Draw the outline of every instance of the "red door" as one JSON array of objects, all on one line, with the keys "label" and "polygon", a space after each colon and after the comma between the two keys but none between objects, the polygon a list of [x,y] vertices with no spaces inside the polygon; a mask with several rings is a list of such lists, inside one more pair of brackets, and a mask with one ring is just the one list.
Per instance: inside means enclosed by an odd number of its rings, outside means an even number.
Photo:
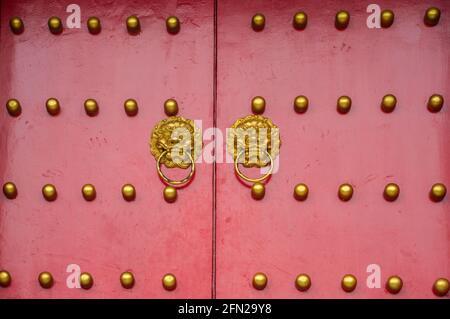
[{"label": "red door", "polygon": [[[5,106],[0,115],[0,174],[4,193],[0,200],[0,298],[411,298],[431,298],[448,290],[449,266],[449,200],[443,189],[450,186],[449,115],[449,1],[378,1],[376,5],[354,1],[185,1],[136,1],[125,3],[81,0],[70,6],[64,1],[9,1],[1,1],[0,58],[0,99]],[[278,135],[271,135],[269,155],[273,165],[271,175],[257,169],[270,161],[247,168],[233,164],[234,146],[226,150],[227,130],[231,127],[279,130],[280,150],[276,150]],[[177,143],[172,134],[175,127],[192,129],[203,128],[203,152],[196,163],[177,168],[165,151]],[[187,176],[182,188],[173,181]],[[211,153],[215,145],[216,164],[212,164]],[[261,173],[269,177],[257,183]],[[155,161],[161,161],[160,176]]]}]

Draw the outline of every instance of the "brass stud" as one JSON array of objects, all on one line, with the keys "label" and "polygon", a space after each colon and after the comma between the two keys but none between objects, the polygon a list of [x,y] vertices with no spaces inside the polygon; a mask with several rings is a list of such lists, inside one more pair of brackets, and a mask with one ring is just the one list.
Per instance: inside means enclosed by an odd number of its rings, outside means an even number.
[{"label": "brass stud", "polygon": [[301,11],[295,14],[293,18],[293,25],[295,29],[300,30],[304,30],[306,27],[308,18],[306,13]]},{"label": "brass stud", "polygon": [[444,184],[440,183],[435,183],[431,188],[429,195],[431,200],[435,201],[433,202],[438,202],[442,201],[445,197],[447,192],[446,187]]},{"label": "brass stud", "polygon": [[252,106],[252,112],[255,114],[263,114],[265,110],[266,102],[264,98],[260,96],[257,96],[252,99],[251,108]]},{"label": "brass stud", "polygon": [[120,276],[120,282],[123,288],[128,289],[130,289],[134,287],[135,281],[133,273],[132,273],[128,271],[127,272],[123,272]]},{"label": "brass stud", "polygon": [[48,26],[51,33],[57,35],[62,33],[63,29],[63,25],[61,19],[58,17],[54,16],[48,19]]},{"label": "brass stud", "polygon": [[176,201],[177,197],[177,190],[175,187],[171,186],[166,186],[164,189],[163,193],[165,201],[169,203],[172,203]]},{"label": "brass stud", "polygon": [[352,104],[352,101],[350,97],[346,96],[342,96],[338,98],[337,105],[337,111],[342,114],[345,114],[349,112],[351,108]]},{"label": "brass stud", "polygon": [[14,199],[17,197],[18,193],[17,188],[15,184],[11,182],[6,182],[3,186],[3,192],[6,198],[10,199]]},{"label": "brass stud", "polygon": [[51,184],[47,184],[43,186],[42,191],[43,197],[48,201],[52,201],[56,200],[57,196],[57,192],[55,186]]},{"label": "brass stud", "polygon": [[268,280],[267,276],[263,273],[261,272],[257,272],[253,277],[252,284],[254,288],[258,290],[262,290],[267,286]]},{"label": "brass stud", "polygon": [[22,110],[20,102],[16,99],[9,99],[6,104],[6,107],[8,112],[10,116],[16,117],[20,115]]},{"label": "brass stud", "polygon": [[341,284],[342,289],[346,292],[350,292],[354,291],[357,285],[357,281],[356,277],[350,274],[346,274],[342,279]]},{"label": "brass stud", "polygon": [[381,27],[386,28],[388,28],[393,24],[395,16],[393,11],[388,9],[386,10],[381,11],[380,16],[380,21]]},{"label": "brass stud", "polygon": [[127,29],[130,34],[135,34],[139,33],[141,28],[140,26],[140,22],[138,17],[134,15],[127,17],[126,23]]},{"label": "brass stud", "polygon": [[450,290],[450,283],[448,279],[444,278],[440,278],[436,280],[433,285],[433,291],[436,296],[443,297],[447,295]]},{"label": "brass stud", "polygon": [[311,281],[310,277],[306,274],[299,274],[296,278],[295,285],[298,290],[304,292],[308,290],[311,286]]},{"label": "brass stud", "polygon": [[384,96],[381,103],[381,107],[382,111],[386,113],[390,113],[393,112],[396,106],[397,102],[397,100],[395,96],[391,94],[388,94]]},{"label": "brass stud", "polygon": [[80,279],[79,277],[81,289],[82,288],[87,290],[91,288],[93,286],[94,282],[93,278],[91,274],[86,272],[84,272],[80,274]]},{"label": "brass stud", "polygon": [[440,15],[441,14],[440,9],[439,9],[435,7],[431,7],[427,9],[424,18],[424,23],[428,26],[435,26],[439,23]]},{"label": "brass stud", "polygon": [[388,201],[395,201],[398,197],[400,193],[400,189],[398,185],[394,183],[390,183],[386,185],[383,194],[384,198]]},{"label": "brass stud", "polygon": [[94,35],[99,34],[101,31],[101,24],[100,20],[96,17],[89,17],[87,21],[87,26],[90,33]]},{"label": "brass stud", "polygon": [[136,197],[136,192],[134,186],[130,184],[126,184],[122,186],[122,192],[123,198],[127,201],[133,201]]},{"label": "brass stud", "polygon": [[82,194],[85,200],[88,201],[93,201],[96,197],[96,190],[93,184],[85,184],[82,188]]},{"label": "brass stud", "polygon": [[134,116],[136,116],[138,112],[138,104],[136,100],[132,99],[127,99],[124,103],[124,109],[127,115],[131,117]]},{"label": "brass stud", "polygon": [[309,191],[308,187],[306,184],[300,183],[301,184],[297,184],[294,189],[294,198],[299,201],[303,201],[307,199]]},{"label": "brass stud", "polygon": [[168,33],[173,34],[177,34],[180,30],[180,23],[179,19],[175,16],[171,16],[166,19],[166,26]]},{"label": "brass stud", "polygon": [[38,277],[38,280],[41,287],[45,289],[48,289],[52,287],[54,283],[53,276],[48,272],[41,272]]},{"label": "brass stud", "polygon": [[59,101],[55,98],[49,98],[46,102],[46,107],[47,111],[50,115],[55,116],[59,114],[60,112],[60,105]]},{"label": "brass stud", "polygon": [[168,273],[170,274],[165,274],[162,279],[162,282],[163,288],[167,290],[168,291],[173,291],[175,288],[176,290],[177,282],[175,275]]},{"label": "brass stud", "polygon": [[84,106],[86,114],[91,117],[96,116],[99,112],[99,107],[97,101],[94,99],[88,99],[84,102]]},{"label": "brass stud", "polygon": [[294,101],[294,109],[296,112],[301,114],[306,112],[308,108],[309,102],[307,97],[302,95],[298,96],[297,96]]},{"label": "brass stud", "polygon": [[18,35],[24,32],[24,24],[20,17],[14,17],[10,19],[9,23],[11,31],[15,34]]},{"label": "brass stud", "polygon": [[177,115],[178,111],[178,104],[176,100],[174,99],[169,99],[164,102],[164,110],[167,116],[173,116]]},{"label": "brass stud", "polygon": [[352,185],[346,183],[339,186],[338,197],[343,201],[348,201],[352,198],[353,194],[353,189]]},{"label": "brass stud", "polygon": [[260,13],[256,14],[252,17],[252,27],[254,31],[261,31],[264,29],[265,25],[265,16],[262,14],[258,14]]},{"label": "brass stud", "polygon": [[12,280],[11,276],[9,272],[5,270],[1,270],[0,273],[0,286],[4,288],[9,287],[11,284]]},{"label": "brass stud", "polygon": [[429,99],[428,102],[427,107],[430,112],[435,113],[439,112],[442,108],[444,103],[444,99],[442,95],[437,94],[433,94]]},{"label": "brass stud", "polygon": [[392,276],[390,277],[389,277],[386,283],[386,290],[392,294],[396,294],[399,293],[403,286],[403,282],[401,278],[398,276]]},{"label": "brass stud", "polygon": [[256,200],[260,200],[264,198],[265,194],[265,188],[264,184],[260,183],[261,182],[257,182],[253,184],[251,188],[251,192],[252,198]]},{"label": "brass stud", "polygon": [[342,30],[346,29],[349,24],[350,18],[350,14],[346,11],[343,10],[338,12],[337,13],[335,17],[335,26],[338,30]]}]

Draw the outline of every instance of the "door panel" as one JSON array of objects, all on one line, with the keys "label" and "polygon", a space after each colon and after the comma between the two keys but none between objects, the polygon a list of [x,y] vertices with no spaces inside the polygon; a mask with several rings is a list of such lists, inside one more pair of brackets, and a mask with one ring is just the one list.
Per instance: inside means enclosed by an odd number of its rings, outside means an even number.
[{"label": "door panel", "polygon": [[[313,298],[317,297],[350,298],[433,297],[431,286],[438,277],[449,277],[449,221],[450,203],[447,198],[436,204],[427,197],[431,186],[438,181],[450,186],[450,160],[449,143],[450,117],[447,103],[440,113],[430,113],[426,107],[429,96],[437,92],[449,100],[449,1],[443,1],[377,1],[382,9],[392,9],[395,13],[395,22],[389,29],[370,29],[366,27],[366,4],[356,1],[288,1],[220,1],[218,7],[218,67],[217,126],[223,130],[232,125],[235,120],[251,113],[250,101],[259,94],[267,100],[264,114],[280,128],[281,142],[278,170],[267,183],[265,197],[259,201],[251,199],[250,188],[242,185],[230,164],[218,164],[217,174],[217,298]],[[368,289],[366,267],[375,263],[381,267],[381,289]],[[432,5],[442,8],[441,22],[435,27],[426,27],[422,21],[425,10]],[[405,284],[398,295],[390,295],[383,286],[390,275],[399,275]],[[347,29],[339,32],[334,26],[334,15],[341,9],[349,10],[351,18]],[[398,102],[395,111],[388,114],[380,111],[381,98],[387,93],[395,94]],[[382,196],[385,185],[390,182],[397,183],[401,191],[397,201],[387,202]],[[292,28],[292,17],[300,9],[309,14],[306,30],[299,31]],[[294,281],[300,272],[311,276],[312,287],[302,294],[295,288]],[[336,102],[340,95],[349,95],[353,102],[350,112],[344,115],[337,113]],[[311,193],[305,202],[296,201],[292,195],[296,183],[306,183]],[[341,289],[341,277],[352,273],[358,280],[357,289],[350,294]],[[338,199],[337,192],[341,183],[351,183],[354,188],[353,198],[346,203]],[[306,114],[297,114],[293,108],[294,98],[299,95],[308,96],[310,104]],[[252,276],[263,271],[268,277],[267,287],[259,292],[251,286]],[[250,25],[254,13],[264,13],[267,22],[263,31],[255,32]]]},{"label": "door panel", "polygon": [[[12,277],[11,287],[0,290],[0,298],[30,297],[34,298],[67,297],[93,298],[110,297],[207,298],[211,296],[212,225],[212,193],[204,190],[211,190],[212,170],[210,165],[198,164],[194,182],[179,192],[177,201],[171,205],[165,202],[162,195],[164,185],[159,178],[149,148],[150,133],[155,124],[166,117],[163,106],[165,99],[174,98],[179,102],[179,116],[203,121],[205,127],[212,127],[213,39],[213,3],[209,1],[194,1],[182,4],[177,1],[135,1],[121,2],[80,0],[76,2],[81,8],[81,29],[68,29],[66,23],[66,1],[1,1],[0,75],[2,84],[0,96],[3,106],[9,98],[17,98],[23,107],[20,117],[10,117],[5,108],[0,112],[1,134],[0,146],[2,159],[0,166],[2,184],[10,180],[17,185],[18,195],[14,200],[0,198],[0,268],[8,270]],[[76,264],[94,277],[94,285],[90,290],[68,288],[66,266]],[[129,35],[124,20],[133,13],[140,17],[141,31],[138,35]],[[49,32],[47,21],[51,15],[60,16],[64,25],[64,32],[57,36]],[[181,20],[181,31],[174,36],[166,31],[165,18],[174,14]],[[123,271],[133,271],[136,281],[135,288],[128,290],[121,288],[119,277]],[[37,278],[41,271],[52,272],[55,282],[54,288],[46,290],[40,287]],[[87,116],[82,105],[88,97],[98,100],[100,111],[96,117]],[[161,279],[166,272],[175,274],[178,284],[177,289],[170,292],[163,290]],[[57,98],[61,105],[61,113],[53,118],[46,112],[45,103],[49,97]],[[86,22],[89,16],[98,16],[102,25],[101,33],[93,36],[87,31]],[[87,183],[95,184],[98,197],[90,203],[83,199],[80,188]],[[9,18],[20,16],[26,26],[22,35],[14,35],[9,29]],[[124,183],[134,184],[137,194],[136,201],[126,202],[122,197],[121,188]],[[47,183],[55,184],[58,196],[54,202],[45,201],[40,190]],[[137,100],[140,112],[134,117],[127,117],[122,103],[129,98]]]}]

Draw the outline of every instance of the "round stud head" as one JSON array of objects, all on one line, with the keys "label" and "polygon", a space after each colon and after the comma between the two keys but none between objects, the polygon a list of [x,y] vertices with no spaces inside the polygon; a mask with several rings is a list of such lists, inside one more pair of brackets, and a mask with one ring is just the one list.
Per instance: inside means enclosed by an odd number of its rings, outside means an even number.
[{"label": "round stud head", "polygon": [[346,183],[341,185],[340,186],[338,192],[338,196],[340,200],[344,201],[348,201],[352,198],[353,194],[353,188],[351,184]]},{"label": "round stud head", "polygon": [[164,110],[167,116],[173,116],[177,115],[178,111],[178,104],[176,100],[174,99],[169,99],[164,102]]},{"label": "round stud head", "polygon": [[309,105],[309,101],[307,97],[302,95],[298,96],[297,96],[294,101],[294,109],[296,112],[301,114],[306,112],[308,108]]},{"label": "round stud head", "polygon": [[132,99],[127,99],[124,103],[124,109],[127,115],[131,117],[137,115],[138,111],[138,104],[136,100]]},{"label": "round stud head", "polygon": [[352,104],[352,101],[350,97],[346,96],[342,96],[338,98],[337,105],[337,111],[341,114],[345,114],[349,112],[351,108]]},{"label": "round stud head", "polygon": [[10,199],[14,199],[16,198],[18,194],[16,185],[14,183],[10,182],[6,182],[3,186],[3,192],[6,198]]},{"label": "round stud head", "polygon": [[46,107],[47,111],[51,116],[55,116],[59,114],[60,112],[60,105],[59,101],[55,98],[49,98],[46,102]]},{"label": "round stud head", "polygon": [[136,34],[140,32],[140,22],[138,17],[134,15],[127,17],[126,23],[127,29],[130,34]]},{"label": "round stud head", "polygon": [[10,19],[9,24],[11,30],[14,34],[18,35],[24,32],[24,24],[21,18],[17,17],[14,17]]},{"label": "round stud head", "polygon": [[433,7],[431,7],[426,10],[424,18],[424,23],[428,26],[436,26],[439,22],[440,17],[441,13],[439,8]]},{"label": "round stud head", "polygon": [[257,96],[252,99],[251,108],[252,106],[252,112],[255,114],[263,114],[265,110],[266,102],[264,98],[260,96]]},{"label": "round stud head", "polygon": [[45,289],[48,289],[52,287],[54,283],[53,277],[52,277],[51,273],[47,272],[41,272],[38,277],[38,280],[41,287]]},{"label": "round stud head", "polygon": [[398,185],[394,183],[390,183],[385,186],[385,187],[383,195],[386,201],[395,201],[398,197],[400,193],[400,189]]},{"label": "round stud head", "polygon": [[171,186],[166,186],[164,189],[163,194],[165,201],[169,203],[173,203],[176,201],[177,197],[177,190],[175,187]]},{"label": "round stud head", "polygon": [[173,291],[175,288],[176,290],[177,282],[175,275],[168,273],[170,274],[165,274],[162,279],[162,284],[164,289],[168,291]]},{"label": "round stud head", "polygon": [[11,284],[12,279],[10,274],[9,272],[5,270],[1,270],[0,273],[0,287],[1,287],[5,288],[10,286]]},{"label": "round stud head", "polygon": [[261,272],[257,272],[253,277],[252,284],[254,288],[258,290],[262,290],[267,286],[268,280],[267,275]]},{"label": "round stud head", "polygon": [[101,31],[101,25],[100,20],[96,17],[89,17],[87,21],[87,26],[90,33],[94,35],[99,34]]},{"label": "round stud head", "polygon": [[57,192],[55,186],[51,184],[47,184],[43,186],[42,191],[43,197],[48,201],[52,201],[56,200],[57,196]]},{"label": "round stud head", "polygon": [[57,34],[61,34],[63,30],[63,25],[61,20],[59,17],[53,16],[54,17],[50,17],[48,21],[48,26],[51,33],[57,35]]},{"label": "round stud head", "polygon": [[85,289],[89,289],[93,286],[94,282],[93,278],[91,274],[86,272],[84,272],[80,274],[80,279],[79,277],[81,289],[82,288]]},{"label": "round stud head", "polygon": [[251,188],[251,192],[252,198],[256,200],[260,200],[264,198],[265,192],[265,187],[263,183],[257,182],[258,183],[254,183]]},{"label": "round stud head", "polygon": [[430,112],[435,113],[439,112],[442,108],[444,103],[444,99],[442,95],[437,94],[433,94],[429,99],[428,102],[427,107]]},{"label": "round stud head", "polygon": [[301,184],[297,184],[294,189],[294,198],[299,201],[303,201],[307,199],[309,191],[308,187],[306,184],[300,183]]},{"label": "round stud head", "polygon": [[96,190],[93,184],[85,184],[82,188],[82,194],[85,200],[88,201],[93,201],[96,197]]},{"label": "round stud head", "polygon": [[349,24],[350,18],[350,14],[346,11],[342,10],[342,11],[337,12],[335,18],[335,27],[339,30],[343,30],[347,28]]},{"label": "round stud head", "polygon": [[448,279],[444,278],[440,278],[436,280],[433,285],[433,291],[436,296],[443,297],[447,295],[450,290],[450,283]]},{"label": "round stud head", "polygon": [[264,29],[265,25],[265,16],[262,14],[258,14],[260,13],[256,14],[252,17],[252,27],[254,31],[261,31]]},{"label": "round stud head", "polygon": [[177,34],[180,30],[180,22],[178,18],[174,16],[171,16],[166,19],[166,26],[168,33],[173,34]]},{"label": "round stud head", "polygon": [[136,197],[136,192],[134,186],[130,184],[124,184],[122,188],[122,192],[123,198],[127,201],[133,201]]},{"label": "round stud head", "polygon": [[431,197],[429,198],[435,202],[439,202],[442,201],[445,197],[447,192],[446,187],[444,184],[440,183],[435,183],[431,188],[429,196]]},{"label": "round stud head", "polygon": [[20,115],[22,110],[20,102],[16,99],[9,99],[6,104],[6,108],[10,116],[16,117]]},{"label": "round stud head", "polygon": [[342,289],[346,292],[350,292],[354,291],[357,285],[357,280],[355,276],[350,274],[346,274],[342,279],[341,284]]},{"label": "round stud head", "polygon": [[306,28],[307,24],[307,14],[304,12],[300,11],[295,14],[293,18],[293,25],[295,29],[299,30],[303,30]]},{"label": "round stud head", "polygon": [[392,276],[390,277],[389,277],[386,283],[386,290],[392,294],[396,294],[399,293],[403,286],[403,284],[402,279],[398,276]]},{"label": "round stud head", "polygon": [[386,28],[388,28],[393,24],[395,15],[394,16],[394,12],[391,10],[388,9],[386,10],[381,11],[380,16],[380,23],[381,27]]},{"label": "round stud head", "polygon": [[296,278],[295,285],[298,290],[303,292],[308,290],[311,286],[311,281],[310,277],[306,274],[299,274]]},{"label": "round stud head", "polygon": [[397,100],[395,96],[391,94],[388,94],[384,96],[381,103],[381,107],[382,111],[386,113],[390,113],[393,112],[396,106],[397,102]]},{"label": "round stud head", "polygon": [[126,271],[128,272],[123,272],[120,276],[120,282],[123,288],[128,289],[130,289],[134,287],[135,281],[133,273]]},{"label": "round stud head", "polygon": [[94,99],[87,99],[84,103],[84,105],[85,111],[87,115],[92,117],[97,115],[99,112],[99,107],[97,101]]}]

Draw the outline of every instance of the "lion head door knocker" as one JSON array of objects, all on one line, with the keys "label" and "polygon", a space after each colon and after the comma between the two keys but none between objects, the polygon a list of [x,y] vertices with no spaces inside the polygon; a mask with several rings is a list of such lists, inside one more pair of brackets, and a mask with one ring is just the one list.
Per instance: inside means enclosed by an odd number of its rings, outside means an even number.
[{"label": "lion head door knocker", "polygon": [[[156,124],[151,134],[150,143],[150,150],[156,161],[156,166],[157,172],[161,179],[166,185],[163,193],[165,201],[172,203],[177,199],[177,189],[185,186],[189,184],[193,178],[195,173],[195,161],[201,155],[202,145],[201,130],[195,126],[194,121],[180,116],[171,116],[166,119],[162,120]],[[189,168],[190,170],[186,177],[177,180],[169,178],[163,171],[162,165],[169,169],[179,168],[184,170]]]},{"label": "lion head door knocker", "polygon": [[[274,167],[274,161],[278,155],[281,142],[278,128],[270,119],[260,115],[249,115],[236,121],[228,131],[227,138],[227,150],[233,156],[234,162],[234,168],[238,177],[244,181],[252,183],[251,192],[253,198],[259,200],[263,198],[265,194],[265,183],[272,174]],[[253,178],[249,177],[242,172],[240,166],[247,168],[256,168],[263,169],[261,177]]]}]

